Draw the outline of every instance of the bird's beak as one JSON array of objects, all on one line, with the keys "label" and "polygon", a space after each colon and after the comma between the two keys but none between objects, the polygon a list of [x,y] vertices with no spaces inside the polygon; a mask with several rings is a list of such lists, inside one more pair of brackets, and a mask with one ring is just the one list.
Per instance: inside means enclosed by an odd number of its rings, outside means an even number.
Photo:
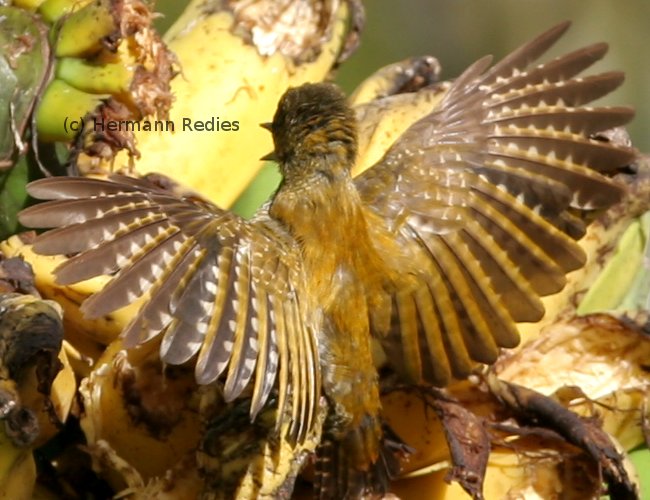
[{"label": "bird's beak", "polygon": [[269,153],[260,158],[261,161],[271,161],[278,162],[278,158],[275,151],[273,151]]},{"label": "bird's beak", "polygon": [[[261,161],[272,161],[277,162],[278,160],[277,156],[274,150],[266,155],[260,158]],[[269,131],[270,132],[272,132],[272,122],[267,122],[259,124],[261,127]]]}]

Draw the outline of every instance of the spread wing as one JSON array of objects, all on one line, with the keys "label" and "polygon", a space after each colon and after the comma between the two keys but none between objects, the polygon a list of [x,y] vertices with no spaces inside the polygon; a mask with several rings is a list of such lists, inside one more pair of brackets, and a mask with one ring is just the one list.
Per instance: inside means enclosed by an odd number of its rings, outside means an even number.
[{"label": "spread wing", "polygon": [[122,334],[126,348],[161,336],[161,359],[169,364],[182,364],[196,355],[196,379],[201,384],[209,384],[225,373],[224,396],[229,401],[239,396],[246,387],[252,384],[251,415],[255,416],[266,402],[274,386],[278,388],[278,424],[287,412],[291,415],[291,435],[302,437],[311,425],[320,391],[319,361],[314,330],[299,299],[303,294],[304,281],[295,243],[264,214],[249,222],[202,200],[175,197],[145,181],[115,175],[108,180],[73,178],[49,178],[30,183],[27,191],[36,198],[50,200],[24,210],[20,215],[21,222],[29,227],[56,228],[37,237],[33,247],[37,253],[74,255],[56,270],[57,282],[71,284],[99,275],[114,275],[108,285],[84,302],[81,309],[88,317],[97,317],[122,307],[144,295],[148,298]]},{"label": "spread wing", "polygon": [[383,231],[391,233],[413,267],[395,264],[400,274],[415,275],[416,286],[398,284],[391,294],[392,316],[386,328],[375,328],[375,334],[382,340],[395,366],[413,380],[426,380],[443,385],[453,375],[461,378],[469,373],[473,361],[494,362],[500,347],[511,347],[519,343],[515,322],[540,320],[544,310],[539,297],[559,291],[565,285],[565,273],[583,265],[586,257],[576,241],[585,233],[582,211],[606,208],[621,199],[624,190],[601,173],[630,163],[633,151],[588,138],[591,134],[626,123],[634,115],[630,108],[584,106],[611,91],[623,81],[623,74],[615,72],[583,77],[577,75],[604,55],[608,46],[598,43],[537,66],[531,66],[567,29],[568,23],[553,28],[491,67],[491,58],[480,59],[456,80],[437,109],[410,127],[379,163],[354,179],[372,221],[379,221]]}]

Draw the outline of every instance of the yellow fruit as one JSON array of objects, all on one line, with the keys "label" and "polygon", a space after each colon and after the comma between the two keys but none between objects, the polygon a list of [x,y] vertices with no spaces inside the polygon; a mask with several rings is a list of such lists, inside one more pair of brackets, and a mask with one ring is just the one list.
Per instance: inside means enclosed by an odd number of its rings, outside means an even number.
[{"label": "yellow fruit", "polygon": [[33,498],[32,495],[36,479],[36,467],[31,448],[20,448],[13,444],[7,437],[4,430],[0,430],[0,498],[8,500],[29,500]]},{"label": "yellow fruit", "polygon": [[30,245],[24,242],[19,235],[15,235],[0,244],[0,250],[8,257],[20,256],[33,267],[35,278],[35,285],[44,298],[55,300],[60,304],[64,312],[64,324],[67,340],[83,353],[96,359],[101,351],[97,344],[106,345],[116,339],[138,309],[142,299],[114,312],[96,319],[86,319],[79,309],[84,300],[97,291],[102,289],[109,280],[109,277],[99,277],[72,285],[62,286],[55,282],[54,271],[58,265],[66,260],[61,256],[45,256],[34,253]]},{"label": "yellow fruit", "polygon": [[[271,136],[258,125],[272,118],[278,100],[287,88],[306,82],[323,80],[334,64],[344,41],[349,13],[346,2],[334,2],[326,40],[315,59],[297,62],[280,52],[262,53],[268,45],[254,38],[253,43],[238,34],[235,25],[240,23],[230,11],[204,12],[202,1],[194,0],[165,36],[165,41],[179,59],[183,73],[173,80],[171,90],[175,98],[169,117],[175,131],[139,131],[135,134],[140,157],[134,164],[138,174],[158,172],[180,181],[218,204],[226,206],[233,202],[261,167],[260,157],[272,151]],[[251,17],[255,34],[263,29],[264,19]],[[117,157],[115,168],[130,166],[125,154]],[[292,2],[288,10],[298,9],[299,2]],[[261,16],[261,12],[253,12],[253,16]]]},{"label": "yellow fruit", "polygon": [[[145,345],[127,352],[123,350],[120,342],[116,341],[109,346],[98,361],[89,377],[82,381],[80,391],[83,399],[84,413],[80,422],[90,449],[104,441],[115,453],[116,457],[133,467],[145,482],[151,478],[164,475],[167,470],[172,468],[188,454],[193,454],[199,442],[201,430],[198,412],[198,395],[194,394],[196,386],[192,369],[179,367],[165,374],[158,356],[158,346]],[[118,491],[127,486],[120,474],[109,470],[104,473]]]},{"label": "yellow fruit", "polygon": [[418,120],[431,112],[442,99],[450,84],[442,84],[429,88],[423,89],[416,93],[400,94],[384,98],[356,107],[357,118],[359,122],[359,155],[352,174],[357,175],[373,165],[383,157],[387,150],[402,134],[406,129]]}]

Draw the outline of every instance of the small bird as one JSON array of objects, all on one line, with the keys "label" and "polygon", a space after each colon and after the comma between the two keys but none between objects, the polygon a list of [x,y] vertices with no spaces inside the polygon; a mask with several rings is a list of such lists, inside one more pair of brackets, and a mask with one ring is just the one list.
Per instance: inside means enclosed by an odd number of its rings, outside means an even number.
[{"label": "small bird", "polygon": [[248,391],[252,419],[274,393],[278,422],[289,423],[292,439],[302,440],[312,425],[321,394],[330,406],[317,456],[317,497],[348,498],[384,493],[392,470],[394,448],[383,427],[377,372],[371,356],[371,338],[379,339],[395,372],[407,383],[443,385],[470,374],[476,363],[494,363],[501,348],[515,347],[519,340],[516,322],[538,321],[545,312],[540,297],[562,290],[566,273],[584,265],[585,255],[576,241],[585,233],[585,213],[607,208],[622,199],[626,190],[608,175],[631,162],[635,151],[590,138],[594,133],[629,122],[634,112],[626,107],[585,107],[622,84],[623,73],[610,72],[584,77],[577,76],[607,52],[606,44],[594,44],[540,65],[532,64],[567,30],[566,22],[538,36],[496,64],[483,57],[461,74],[430,113],[407,129],[377,164],[355,178],[350,174],[358,152],[355,115],[342,92],[332,83],[308,84],[286,91],[269,125],[283,181],[271,199],[249,221],[193,196],[177,197],[142,180],[115,175],[106,180],[79,178],[50,178],[31,183],[27,189],[34,198],[51,200],[23,210],[19,220],[28,227],[55,228],[37,237],[33,247],[38,253],[74,255],[56,270],[57,280],[65,285],[103,274],[114,275],[107,287],[83,303],[83,313],[98,317],[145,295],[149,297],[122,336],[127,347],[159,338],[161,359],[176,365],[195,359],[196,381],[206,385],[222,377],[224,398],[229,402]]}]

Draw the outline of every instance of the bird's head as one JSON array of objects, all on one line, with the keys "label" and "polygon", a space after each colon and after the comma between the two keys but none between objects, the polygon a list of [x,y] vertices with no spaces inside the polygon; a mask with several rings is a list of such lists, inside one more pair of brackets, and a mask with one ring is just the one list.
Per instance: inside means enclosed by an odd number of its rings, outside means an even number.
[{"label": "bird's head", "polygon": [[347,103],[345,95],[336,85],[328,83],[304,84],[305,85],[287,90],[280,100],[273,122],[261,125],[272,132],[275,149],[273,153],[265,158],[276,160],[285,179],[295,176],[318,174],[331,178],[345,172],[349,172],[356,158],[357,148],[357,137],[356,120],[353,111]]}]

